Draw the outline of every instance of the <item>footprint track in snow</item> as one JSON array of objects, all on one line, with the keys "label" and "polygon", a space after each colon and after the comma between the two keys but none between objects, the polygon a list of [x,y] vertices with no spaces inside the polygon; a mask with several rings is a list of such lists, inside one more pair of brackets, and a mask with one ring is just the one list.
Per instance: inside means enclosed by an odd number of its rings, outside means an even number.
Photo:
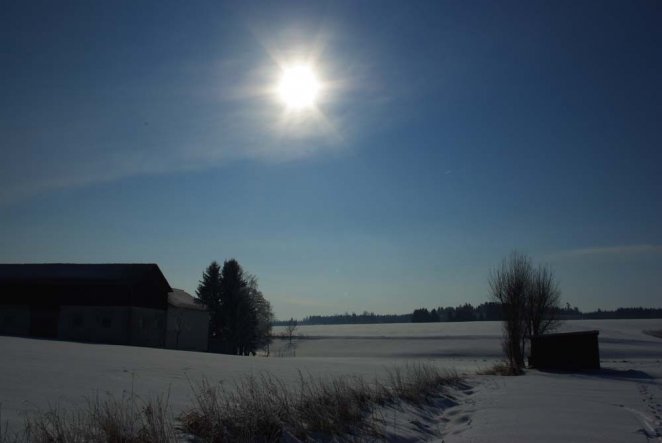
[{"label": "footprint track in snow", "polygon": [[[642,402],[648,407],[643,411],[627,407],[624,408],[635,415],[643,427],[637,430],[637,432],[645,435],[647,439],[662,443],[662,409],[658,400],[651,391],[651,386],[640,382],[637,387],[641,397]],[[654,385],[658,391],[662,391],[661,385]]]}]

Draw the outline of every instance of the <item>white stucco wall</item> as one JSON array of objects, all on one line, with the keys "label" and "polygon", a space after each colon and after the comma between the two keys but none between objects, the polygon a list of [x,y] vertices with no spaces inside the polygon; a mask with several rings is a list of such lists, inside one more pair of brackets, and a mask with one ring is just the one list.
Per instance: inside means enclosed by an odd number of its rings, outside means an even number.
[{"label": "white stucco wall", "polygon": [[157,309],[130,307],[130,345],[163,347],[165,344],[166,318],[166,311]]},{"label": "white stucco wall", "polygon": [[167,315],[166,348],[203,351],[207,351],[209,319],[209,314],[206,310],[179,308],[169,305]]}]

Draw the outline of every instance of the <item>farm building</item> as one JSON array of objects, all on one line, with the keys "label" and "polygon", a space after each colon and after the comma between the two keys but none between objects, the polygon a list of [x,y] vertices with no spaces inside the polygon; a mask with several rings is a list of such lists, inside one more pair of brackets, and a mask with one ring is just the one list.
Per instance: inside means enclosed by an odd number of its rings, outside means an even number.
[{"label": "farm building", "polygon": [[176,349],[183,349],[203,351],[207,351],[208,341],[209,314],[205,306],[195,301],[194,297],[182,290],[178,289],[174,289],[168,295],[168,304],[166,324],[167,325],[165,343],[167,348]]},{"label": "farm building", "polygon": [[156,264],[2,264],[0,268],[0,334],[101,343],[203,350],[207,349],[208,314],[203,306],[195,303],[194,299],[183,291],[172,288]]},{"label": "farm building", "polygon": [[531,355],[529,361],[530,365],[539,369],[566,370],[585,370],[600,369],[600,363],[598,339],[599,331],[588,331],[561,333],[532,336],[531,341]]}]

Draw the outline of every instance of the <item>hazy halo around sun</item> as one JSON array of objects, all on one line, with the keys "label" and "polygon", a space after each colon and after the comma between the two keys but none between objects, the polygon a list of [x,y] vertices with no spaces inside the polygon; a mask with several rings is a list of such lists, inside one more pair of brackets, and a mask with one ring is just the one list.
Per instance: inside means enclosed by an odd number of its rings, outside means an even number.
[{"label": "hazy halo around sun", "polygon": [[283,68],[280,80],[277,87],[277,93],[280,99],[288,109],[299,111],[312,108],[315,106],[320,90],[320,83],[314,70],[310,65],[302,64],[287,66]]}]

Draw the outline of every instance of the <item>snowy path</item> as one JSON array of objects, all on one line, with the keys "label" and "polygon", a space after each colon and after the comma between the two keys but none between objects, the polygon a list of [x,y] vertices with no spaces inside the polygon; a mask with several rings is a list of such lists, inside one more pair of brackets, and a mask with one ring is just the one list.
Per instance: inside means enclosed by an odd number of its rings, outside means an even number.
[{"label": "snowy path", "polygon": [[531,370],[523,377],[505,377],[483,376],[474,378],[475,390],[456,406],[445,411],[442,420],[447,422],[443,432],[445,442],[503,442],[524,441],[547,442],[585,442],[589,441],[612,442],[662,442],[662,368],[659,360],[611,363],[612,367],[594,373],[580,374],[548,373]]}]

